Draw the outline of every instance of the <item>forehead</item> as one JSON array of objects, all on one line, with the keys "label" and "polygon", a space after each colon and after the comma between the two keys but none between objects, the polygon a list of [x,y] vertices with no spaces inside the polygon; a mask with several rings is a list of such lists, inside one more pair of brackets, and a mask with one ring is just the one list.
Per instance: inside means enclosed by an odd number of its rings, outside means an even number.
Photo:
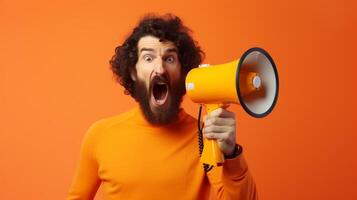
[{"label": "forehead", "polygon": [[177,49],[173,42],[169,41],[160,42],[159,38],[152,36],[145,36],[141,38],[140,39],[138,43],[138,51],[140,52],[143,48],[148,49],[154,49],[152,50],[163,52],[170,49]]}]

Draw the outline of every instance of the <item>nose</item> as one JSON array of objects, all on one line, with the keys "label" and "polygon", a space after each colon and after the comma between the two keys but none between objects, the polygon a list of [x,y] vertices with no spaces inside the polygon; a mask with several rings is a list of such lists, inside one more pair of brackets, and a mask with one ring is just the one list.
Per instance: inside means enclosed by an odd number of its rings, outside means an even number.
[{"label": "nose", "polygon": [[165,67],[163,63],[162,59],[157,59],[157,62],[155,63],[154,72],[156,74],[161,75],[165,73],[166,71]]}]

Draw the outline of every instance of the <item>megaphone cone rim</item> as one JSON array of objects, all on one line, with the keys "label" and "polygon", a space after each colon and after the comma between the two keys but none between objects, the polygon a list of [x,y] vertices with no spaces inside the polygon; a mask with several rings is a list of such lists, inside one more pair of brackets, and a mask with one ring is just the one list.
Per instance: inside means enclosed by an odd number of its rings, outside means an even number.
[{"label": "megaphone cone rim", "polygon": [[[267,51],[259,47],[254,47],[249,49],[243,54],[239,60],[237,73],[236,76],[236,88],[240,104],[247,113],[253,117],[257,118],[261,118],[266,116],[271,113],[275,106],[278,98],[279,88],[279,80],[277,71],[276,66],[272,58]],[[273,102],[269,109],[266,112],[259,114],[252,112],[245,103],[240,91],[240,87],[239,82],[240,73],[243,62],[248,55],[254,51],[257,51],[265,55],[268,59],[272,65],[274,71],[275,77],[276,86],[276,90]]]}]

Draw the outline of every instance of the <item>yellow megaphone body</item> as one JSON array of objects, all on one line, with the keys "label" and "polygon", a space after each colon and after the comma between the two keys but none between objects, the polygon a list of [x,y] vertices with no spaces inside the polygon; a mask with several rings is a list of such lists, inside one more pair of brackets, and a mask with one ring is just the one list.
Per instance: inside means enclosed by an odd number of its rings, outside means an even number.
[{"label": "yellow megaphone body", "polygon": [[[269,54],[263,49],[255,47],[248,50],[242,55],[240,59],[228,63],[209,66],[202,66],[191,70],[186,77],[186,92],[190,99],[194,102],[207,105],[207,113],[209,113],[225,104],[230,104],[232,103],[241,105],[247,113],[254,117],[260,118],[269,114],[273,109],[277,100],[279,83],[277,70],[273,60]],[[204,139],[204,146],[200,162],[215,166],[220,165],[224,162],[224,158],[220,150],[216,140],[212,140]]]}]

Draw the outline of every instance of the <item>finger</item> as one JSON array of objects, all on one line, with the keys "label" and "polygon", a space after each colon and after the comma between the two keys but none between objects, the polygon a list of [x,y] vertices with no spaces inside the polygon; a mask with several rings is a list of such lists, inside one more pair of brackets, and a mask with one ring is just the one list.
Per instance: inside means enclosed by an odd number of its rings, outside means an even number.
[{"label": "finger", "polygon": [[231,118],[212,117],[208,117],[204,120],[205,126],[208,126],[215,125],[220,126],[234,126],[235,124],[235,119]]},{"label": "finger", "polygon": [[219,109],[216,109],[209,114],[209,116],[215,116],[225,118],[235,118],[235,114],[234,113],[222,108],[217,108]]},{"label": "finger", "polygon": [[215,139],[219,141],[227,141],[229,137],[229,133],[227,132],[218,133],[212,132],[207,133],[203,134],[203,137],[209,139]]},{"label": "finger", "polygon": [[203,132],[204,134],[207,133],[218,133],[229,132],[233,131],[233,128],[230,126],[216,126],[212,125],[207,127],[206,126],[203,128]]}]

